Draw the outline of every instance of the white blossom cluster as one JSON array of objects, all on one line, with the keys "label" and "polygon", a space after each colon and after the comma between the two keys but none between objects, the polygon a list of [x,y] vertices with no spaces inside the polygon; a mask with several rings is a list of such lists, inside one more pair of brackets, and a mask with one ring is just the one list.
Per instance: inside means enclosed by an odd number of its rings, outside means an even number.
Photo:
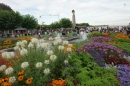
[{"label": "white blossom cluster", "polygon": [[13,73],[14,69],[11,67],[10,67],[6,69],[5,72],[6,75],[11,75],[9,74]]},{"label": "white blossom cluster", "polygon": [[6,65],[1,65],[0,67],[0,71],[4,71],[6,69]]},{"label": "white blossom cluster", "polygon": [[26,68],[30,65],[29,64],[28,62],[24,62],[21,64],[21,68],[25,69]]},{"label": "white blossom cluster", "polygon": [[3,58],[10,59],[14,57],[15,57],[15,56],[14,52],[3,52],[2,55]]}]

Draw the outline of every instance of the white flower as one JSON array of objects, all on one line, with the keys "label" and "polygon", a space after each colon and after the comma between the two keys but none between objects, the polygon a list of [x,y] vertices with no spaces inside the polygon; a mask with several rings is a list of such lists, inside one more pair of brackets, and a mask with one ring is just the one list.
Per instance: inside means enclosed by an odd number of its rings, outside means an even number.
[{"label": "white flower", "polygon": [[28,53],[27,49],[23,48],[24,49],[20,50],[20,54],[22,55],[26,55]]},{"label": "white flower", "polygon": [[72,44],[68,44],[68,46],[74,46]]},{"label": "white flower", "polygon": [[49,64],[49,60],[45,60],[44,62],[45,64]]},{"label": "white flower", "polygon": [[21,47],[25,47],[25,44],[23,43],[21,43]]},{"label": "white flower", "polygon": [[23,45],[24,44],[27,44],[27,41],[26,40],[22,40]]},{"label": "white flower", "polygon": [[3,52],[2,55],[3,58],[5,58],[9,59],[14,57],[15,56],[14,52]]},{"label": "white flower", "polygon": [[38,68],[42,67],[42,63],[41,62],[37,62],[36,64],[36,68]]},{"label": "white flower", "polygon": [[7,56],[8,52],[3,52],[2,55],[3,58],[7,58]]},{"label": "white flower", "polygon": [[47,55],[52,55],[53,53],[53,51],[49,50],[47,51]]},{"label": "white flower", "polygon": [[59,38],[56,40],[58,44],[59,44],[63,41]]},{"label": "white flower", "polygon": [[40,39],[39,42],[39,43],[43,43],[44,41],[44,39]]},{"label": "white flower", "polygon": [[34,48],[33,42],[32,44],[31,41],[28,45],[29,48]]},{"label": "white flower", "polygon": [[44,70],[44,74],[46,74],[46,75],[50,73],[50,69],[49,68],[45,68]]},{"label": "white flower", "polygon": [[15,56],[14,52],[9,52],[10,56],[13,58]]},{"label": "white flower", "polygon": [[9,78],[9,82],[14,83],[16,80],[15,76]]},{"label": "white flower", "polygon": [[12,73],[14,71],[12,67],[10,67],[5,70],[5,74],[8,75]]},{"label": "white flower", "polygon": [[45,49],[49,46],[48,43],[42,43],[41,46],[41,48]]},{"label": "white flower", "polygon": [[28,67],[29,65],[29,63],[28,62],[24,62],[21,64],[21,68],[23,68],[23,69]]},{"label": "white flower", "polygon": [[6,65],[1,65],[0,67],[0,71],[2,71],[6,69]]},{"label": "white flower", "polygon": [[58,48],[59,50],[63,50],[64,48],[65,47],[60,45]]},{"label": "white flower", "polygon": [[7,57],[5,58],[10,59],[11,57],[11,56],[9,52],[8,51],[6,55]]},{"label": "white flower", "polygon": [[38,43],[38,39],[37,38],[33,38],[32,37],[31,42],[34,44]]},{"label": "white flower", "polygon": [[72,51],[71,48],[67,48],[67,52],[71,52]]},{"label": "white flower", "polygon": [[51,41],[54,39],[51,37],[48,39]]},{"label": "white flower", "polygon": [[65,60],[64,63],[67,64],[68,64],[68,60]]},{"label": "white flower", "polygon": [[63,45],[68,45],[70,43],[67,41],[63,41]]},{"label": "white flower", "polygon": [[18,42],[17,41],[16,46],[21,46],[22,44],[22,42]]},{"label": "white flower", "polygon": [[56,41],[54,41],[53,44],[56,45],[59,43]]},{"label": "white flower", "polygon": [[55,61],[57,57],[56,55],[51,55],[50,58],[51,61]]},{"label": "white flower", "polygon": [[20,47],[16,46],[15,45],[14,50],[19,50],[19,48]]}]

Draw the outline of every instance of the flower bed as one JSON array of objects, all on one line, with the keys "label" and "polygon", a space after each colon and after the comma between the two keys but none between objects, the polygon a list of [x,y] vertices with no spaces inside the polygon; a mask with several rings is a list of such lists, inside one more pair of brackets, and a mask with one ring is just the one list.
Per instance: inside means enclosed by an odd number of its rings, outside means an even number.
[{"label": "flower bed", "polygon": [[[117,62],[119,62],[122,57],[123,54],[122,53],[120,49],[114,46],[107,44],[95,42],[91,42],[86,44],[85,43],[82,47],[84,51],[85,50],[89,52],[94,58],[95,61],[101,66],[105,66],[105,63],[106,62],[106,63],[110,63],[114,62],[115,66]],[[112,56],[114,60],[109,59],[111,58]],[[103,59],[104,60],[106,61],[104,62]]]}]

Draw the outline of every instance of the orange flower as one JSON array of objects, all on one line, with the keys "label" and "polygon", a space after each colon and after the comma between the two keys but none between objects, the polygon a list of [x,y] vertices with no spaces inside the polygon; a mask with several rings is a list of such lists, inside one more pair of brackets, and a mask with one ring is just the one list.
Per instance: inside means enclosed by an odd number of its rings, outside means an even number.
[{"label": "orange flower", "polygon": [[5,45],[9,45],[13,42],[10,40],[5,40],[4,43]]},{"label": "orange flower", "polygon": [[0,84],[4,82],[4,79],[2,78],[0,78]]},{"label": "orange flower", "polygon": [[53,79],[52,82],[52,86],[66,86],[65,81],[66,80],[57,80]]},{"label": "orange flower", "polygon": [[114,37],[117,38],[123,38],[128,39],[130,38],[126,35],[122,34],[118,34]]},{"label": "orange flower", "polygon": [[24,78],[24,76],[19,76],[18,79],[20,81],[22,81]]},{"label": "orange flower", "polygon": [[26,84],[31,84],[32,82],[32,78],[29,78],[26,80]]},{"label": "orange flower", "polygon": [[13,85],[9,82],[4,82],[0,85],[3,86],[11,86]]},{"label": "orange flower", "polygon": [[24,70],[22,70],[18,72],[18,75],[23,75],[24,74]]},{"label": "orange flower", "polygon": [[74,46],[66,46],[64,49],[64,51],[67,51],[67,48],[71,48],[71,51],[74,52],[75,48]]},{"label": "orange flower", "polygon": [[7,77],[3,80],[9,81],[9,77]]}]

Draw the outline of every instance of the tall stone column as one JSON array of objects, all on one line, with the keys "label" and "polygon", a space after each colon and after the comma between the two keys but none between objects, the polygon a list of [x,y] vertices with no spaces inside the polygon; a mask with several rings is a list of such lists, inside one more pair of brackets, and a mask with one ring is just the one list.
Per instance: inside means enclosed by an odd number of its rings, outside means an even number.
[{"label": "tall stone column", "polygon": [[73,30],[75,28],[76,24],[75,16],[75,12],[76,11],[72,10],[72,24]]}]

